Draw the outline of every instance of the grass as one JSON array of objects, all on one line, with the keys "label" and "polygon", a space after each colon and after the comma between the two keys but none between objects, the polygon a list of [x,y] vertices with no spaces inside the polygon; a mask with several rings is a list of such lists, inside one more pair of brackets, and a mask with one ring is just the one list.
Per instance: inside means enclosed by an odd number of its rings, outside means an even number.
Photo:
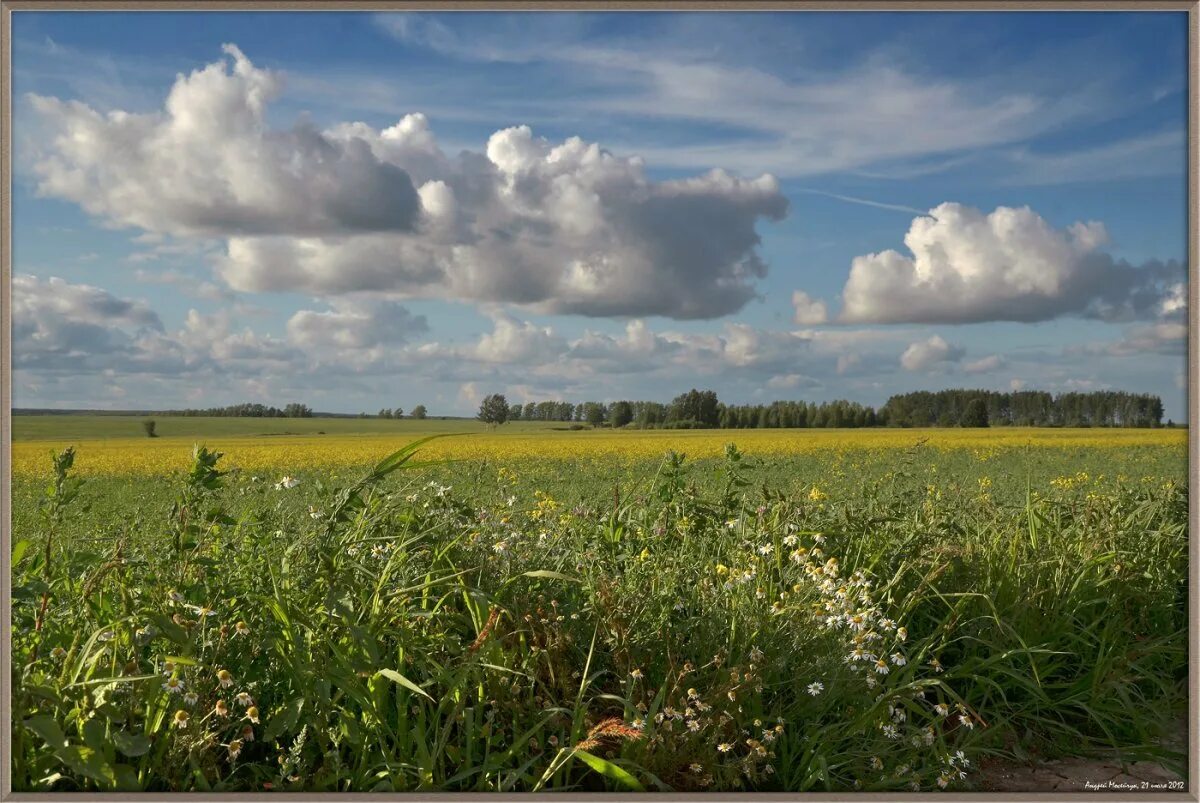
[{"label": "grass", "polygon": [[[755,447],[695,459],[633,452],[620,461],[589,443],[633,444],[626,434],[544,432],[542,458],[505,454],[531,434],[434,439],[380,461],[313,469],[299,457],[260,471],[204,450],[182,452],[180,470],[150,476],[98,471],[76,479],[91,443],[52,467],[42,442],[40,468],[14,479],[13,786],[20,790],[364,791],[725,790],[970,789],[981,758],[1074,755],[1103,750],[1182,765],[1159,741],[1186,706],[1186,461],[1182,441],[1121,440],[1118,433],[993,433],[990,448],[961,431],[918,445],[929,433],[789,433],[764,433],[822,448],[770,448],[759,432],[709,433]],[[709,440],[651,437],[640,448],[685,444],[707,456]],[[458,463],[429,462],[453,447],[465,450]],[[859,648],[884,662],[852,660]]]}]

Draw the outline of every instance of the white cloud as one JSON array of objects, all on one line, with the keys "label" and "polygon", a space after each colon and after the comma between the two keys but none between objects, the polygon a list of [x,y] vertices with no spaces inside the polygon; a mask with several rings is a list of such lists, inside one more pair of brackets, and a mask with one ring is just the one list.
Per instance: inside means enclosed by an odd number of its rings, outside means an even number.
[{"label": "white cloud", "polygon": [[464,151],[452,159],[441,152],[423,114],[411,114],[383,130],[355,121],[320,131],[305,121],[283,131],[268,125],[267,105],[282,89],[282,76],[254,66],[235,46],[226,45],[227,59],[177,78],[162,111],[154,114],[100,113],[81,103],[34,96],[30,100],[51,133],[35,161],[40,193],[73,201],[110,225],[139,228],[151,234],[225,239],[218,274],[236,291],[302,292],[321,297],[376,290],[398,295],[523,304],[539,312],[608,316],[659,315],[682,319],[715,317],[736,311],[751,299],[767,268],[758,254],[758,220],[782,220],[789,206],[773,176],[744,179],[716,170],[688,179],[651,181],[640,158],[618,156],[572,136],[558,145],[536,137],[526,125],[494,132],[483,153]]},{"label": "white cloud", "polygon": [[963,370],[968,373],[988,373],[1002,368],[1007,365],[1007,361],[1003,356],[994,354],[972,361],[968,362],[963,365]]},{"label": "white cloud", "polygon": [[795,310],[794,322],[801,325],[810,326],[824,324],[828,318],[827,308],[824,301],[810,298],[807,294],[801,291],[794,291],[792,299],[792,303]]},{"label": "white cloud", "polygon": [[102,114],[84,104],[33,95],[29,101],[54,134],[35,164],[40,193],[77,202],[88,212],[111,224],[174,234],[331,234],[358,231],[412,230],[421,206],[410,176],[399,166],[378,159],[363,139],[329,137],[302,121],[286,132],[271,130],[265,117],[268,104],[283,89],[280,75],[254,66],[234,45],[223,46],[229,58],[177,78],[160,113],[136,114],[117,111]]},{"label": "white cloud", "polygon": [[1064,231],[1055,229],[1029,208],[999,207],[989,214],[955,203],[944,203],[913,221],[904,241],[910,255],[891,250],[854,258],[843,293],[843,323],[961,323],[987,321],[1040,321],[1064,315],[1117,319],[1149,316],[1170,297],[1184,270],[1178,263],[1150,263],[1136,268],[1097,249],[1107,242],[1107,232],[1100,222],[1075,223]]},{"label": "white cloud", "polygon": [[909,345],[900,358],[901,365],[907,370],[917,372],[926,371],[942,363],[956,362],[962,358],[964,351],[961,347],[951,345],[940,336],[934,335],[927,340],[915,342]]},{"label": "white cloud", "polygon": [[295,345],[308,348],[350,350],[372,348],[380,345],[402,343],[414,335],[429,331],[425,316],[415,316],[406,308],[394,302],[354,301],[343,299],[334,301],[329,311],[299,310],[287,322],[288,339]]}]

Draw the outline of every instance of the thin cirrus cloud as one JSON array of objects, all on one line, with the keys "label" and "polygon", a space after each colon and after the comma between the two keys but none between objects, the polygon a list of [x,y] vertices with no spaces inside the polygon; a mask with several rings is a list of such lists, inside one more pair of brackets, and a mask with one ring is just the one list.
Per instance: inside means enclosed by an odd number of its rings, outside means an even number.
[{"label": "thin cirrus cloud", "polygon": [[388,129],[347,122],[320,131],[303,122],[283,131],[267,124],[267,106],[283,89],[283,76],[255,66],[237,47],[225,45],[226,58],[177,78],[161,111],[153,114],[100,113],[83,104],[32,95],[31,103],[50,133],[34,164],[41,194],[73,201],[108,224],[175,236],[224,238],[226,245],[218,274],[236,291],[299,292],[325,297],[372,291],[410,296],[521,304],[540,312],[604,316],[661,316],[683,319],[714,318],[740,309],[753,297],[768,268],[758,253],[758,222],[783,220],[789,205],[772,175],[747,180],[716,170],[690,178],[652,182],[638,157],[620,157],[575,137],[553,145],[522,125],[494,132],[483,153],[464,152],[451,159],[440,150],[423,114],[410,114]]},{"label": "thin cirrus cloud", "polygon": [[[1137,266],[1115,258],[1100,249],[1109,241],[1105,227],[1099,222],[1076,222],[1064,230],[1056,229],[1030,208],[997,207],[991,214],[958,203],[943,203],[913,221],[904,239],[908,254],[891,249],[854,258],[842,294],[842,308],[838,322],[852,324],[960,324],[999,321],[1036,322],[1067,316],[1113,321],[1155,319],[1180,295],[1185,273],[1181,263],[1152,261]],[[812,311],[814,303],[804,292],[796,292],[796,316]]]}]

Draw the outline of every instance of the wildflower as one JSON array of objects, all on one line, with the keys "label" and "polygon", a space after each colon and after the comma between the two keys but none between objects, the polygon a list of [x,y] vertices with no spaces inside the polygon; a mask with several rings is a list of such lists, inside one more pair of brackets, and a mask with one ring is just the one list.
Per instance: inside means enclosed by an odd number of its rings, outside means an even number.
[{"label": "wildflower", "polygon": [[882,675],[888,674],[890,670],[887,664],[888,663],[881,658],[876,660],[875,665],[875,672]]},{"label": "wildflower", "polygon": [[241,736],[243,741],[248,742],[253,741],[255,737],[254,730],[249,724],[243,727]]},{"label": "wildflower", "polygon": [[195,613],[199,619],[203,619],[207,617],[215,616],[216,612],[211,608],[207,606],[198,606],[188,605],[187,607]]},{"label": "wildflower", "polygon": [[773,546],[770,544],[764,544],[759,546],[757,550],[758,554],[762,556],[767,556],[771,554],[773,550]]},{"label": "wildflower", "polygon": [[228,688],[233,685],[233,678],[230,672],[226,669],[222,669],[217,672],[217,678],[222,688]]},{"label": "wildflower", "polygon": [[882,760],[876,756],[872,756],[870,760],[870,765],[873,770],[882,770],[884,766]]},{"label": "wildflower", "polygon": [[877,682],[876,678],[872,675],[867,675],[865,678],[866,685],[872,689],[876,686]]},{"label": "wildflower", "polygon": [[644,678],[643,672],[638,668],[634,668],[630,673],[631,677],[636,680]]},{"label": "wildflower", "polygon": [[250,630],[245,621],[239,621],[235,624],[234,631],[234,636],[247,636],[250,634]]},{"label": "wildflower", "polygon": [[904,666],[907,662],[906,658],[900,652],[892,653],[890,657],[893,663],[897,666]]},{"label": "wildflower", "polygon": [[939,716],[944,717],[949,716],[949,707],[943,703],[939,703],[934,706],[934,709]]},{"label": "wildflower", "polygon": [[162,688],[170,693],[181,693],[184,688],[184,683],[182,679],[172,676],[162,685]]},{"label": "wildflower", "polygon": [[242,740],[236,739],[229,743],[228,748],[228,754],[231,761],[236,759],[240,753],[244,744]]},{"label": "wildflower", "polygon": [[173,717],[173,725],[179,729],[182,730],[187,728],[190,717],[189,713],[185,710],[180,709],[176,711]]},{"label": "wildflower", "polygon": [[68,652],[61,646],[56,646],[51,652],[51,657],[57,660],[61,660],[65,658]]},{"label": "wildflower", "polygon": [[934,670],[937,673],[941,673],[945,670],[936,657],[930,659],[929,664]]},{"label": "wildflower", "polygon": [[199,698],[197,694],[193,692],[188,692],[184,694],[183,699],[184,703],[189,706],[194,706],[198,703]]},{"label": "wildflower", "polygon": [[245,717],[253,723],[258,725],[260,721],[258,706],[251,705],[246,711]]},{"label": "wildflower", "polygon": [[961,724],[969,729],[974,729],[974,724],[969,715],[963,714],[959,716],[959,720]]},{"label": "wildflower", "polygon": [[937,784],[939,788],[944,789],[948,786],[950,779],[944,772],[938,776],[937,780]]},{"label": "wildflower", "polygon": [[100,633],[98,637],[98,641],[104,642],[112,640],[115,636],[114,631],[110,630],[105,630]]},{"label": "wildflower", "polygon": [[283,476],[275,485],[275,489],[280,490],[289,489],[294,487],[299,484],[299,480],[289,476]]},{"label": "wildflower", "polygon": [[734,745],[731,743],[721,743],[717,745],[717,750],[722,753],[727,753],[731,751]]},{"label": "wildflower", "polygon": [[214,707],[213,712],[217,717],[226,718],[229,716],[229,709],[226,703],[222,700],[218,700]]},{"label": "wildflower", "polygon": [[824,685],[820,682],[813,682],[807,686],[807,692],[812,696],[816,697],[822,693],[824,689]]},{"label": "wildflower", "polygon": [[881,729],[885,736],[890,739],[899,739],[899,734],[897,728],[891,724],[885,724]]},{"label": "wildflower", "polygon": [[502,540],[495,543],[492,548],[495,553],[502,556],[508,554],[509,550],[509,545],[506,540]]}]

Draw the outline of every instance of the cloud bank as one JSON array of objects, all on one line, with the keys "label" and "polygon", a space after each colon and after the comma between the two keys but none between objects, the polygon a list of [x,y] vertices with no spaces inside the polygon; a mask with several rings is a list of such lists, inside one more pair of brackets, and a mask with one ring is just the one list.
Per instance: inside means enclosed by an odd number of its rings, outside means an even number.
[{"label": "cloud bank", "polygon": [[539,312],[605,316],[663,316],[680,319],[711,318],[738,311],[753,297],[768,268],[759,255],[758,221],[785,218],[789,205],[772,175],[747,180],[719,170],[686,179],[652,181],[639,158],[618,156],[576,137],[552,144],[522,125],[494,132],[482,153],[465,151],[451,158],[441,151],[423,115],[411,114],[383,130],[353,121],[321,130],[304,120],[283,131],[269,125],[268,105],[283,91],[283,76],[255,66],[235,45],[225,45],[226,58],[177,78],[161,111],[152,114],[100,113],[82,103],[37,96],[29,98],[48,134],[34,160],[41,194],[72,201],[107,224],[161,235],[219,238],[226,242],[218,273],[235,291],[298,292],[327,297],[372,291],[396,295],[521,304]]},{"label": "cloud bank", "polygon": [[1150,262],[1136,267],[1098,250],[1109,240],[1103,224],[1078,222],[1063,230],[1055,229],[1030,208],[999,207],[989,214],[957,203],[943,203],[926,215],[914,219],[904,240],[908,255],[891,249],[854,258],[842,295],[843,307],[839,320],[846,323],[897,323],[956,324],[992,321],[1041,321],[1067,315],[1113,321],[1154,317],[1170,299],[1185,270],[1179,263]]}]

